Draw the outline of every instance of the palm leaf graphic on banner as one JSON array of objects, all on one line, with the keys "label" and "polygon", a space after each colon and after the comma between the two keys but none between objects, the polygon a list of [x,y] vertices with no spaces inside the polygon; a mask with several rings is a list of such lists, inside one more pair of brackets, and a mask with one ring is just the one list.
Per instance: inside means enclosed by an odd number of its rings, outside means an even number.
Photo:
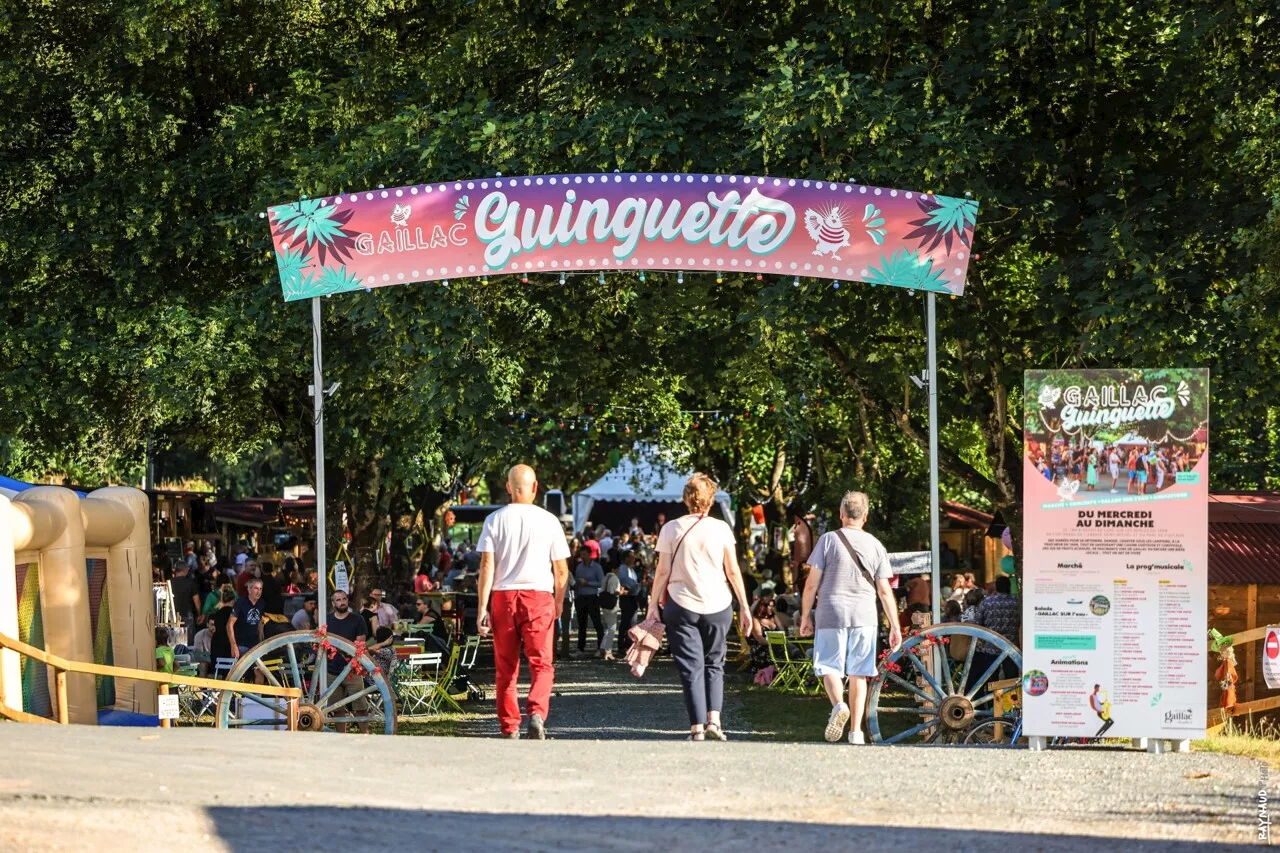
[{"label": "palm leaf graphic on banner", "polygon": [[325,267],[315,281],[315,288],[317,292],[325,294],[343,292],[357,289],[361,287],[361,280],[345,266]]},{"label": "palm leaf graphic on banner", "polygon": [[869,283],[925,290],[945,291],[946,282],[942,277],[942,269],[934,269],[932,259],[920,256],[915,250],[900,249],[888,257],[881,255],[881,265],[868,268],[865,280]]},{"label": "palm leaf graphic on banner", "polygon": [[964,247],[969,247],[972,230],[976,222],[977,201],[941,196],[923,197],[916,204],[926,216],[908,223],[917,227],[903,237],[907,240],[919,238],[921,251],[931,251],[944,242],[947,254],[951,254],[953,241],[957,239]]},{"label": "palm leaf graphic on banner", "polygon": [[277,252],[277,264],[281,279],[283,289],[286,299],[299,297],[304,295],[309,291],[310,277],[305,273],[310,264],[304,249],[294,246],[286,246],[283,251]]},{"label": "palm leaf graphic on banner", "polygon": [[349,260],[357,233],[343,228],[355,212],[351,209],[340,209],[335,205],[322,204],[319,199],[305,199],[293,204],[274,209],[276,237],[296,244],[300,240],[304,241],[308,257],[314,252],[319,265],[325,266],[328,254],[341,261]]}]

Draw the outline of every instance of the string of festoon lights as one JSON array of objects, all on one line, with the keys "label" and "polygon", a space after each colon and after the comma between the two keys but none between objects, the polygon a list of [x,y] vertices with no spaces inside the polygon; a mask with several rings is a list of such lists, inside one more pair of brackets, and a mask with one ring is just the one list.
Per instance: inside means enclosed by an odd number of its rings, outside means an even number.
[{"label": "string of festoon lights", "polygon": [[[524,409],[511,409],[507,411],[506,425],[509,430],[524,428],[532,431],[644,436],[660,434],[663,430],[652,419],[655,415],[652,409],[612,404],[590,404],[573,413],[557,413]],[[741,408],[684,408],[662,412],[663,424],[671,424],[684,420],[691,429],[699,431],[764,419],[779,412],[773,404],[757,404]],[[820,397],[806,402],[806,408],[821,408],[824,403]]]},{"label": "string of festoon lights", "polygon": [[[465,279],[441,279],[437,282],[444,288],[449,288],[461,281],[477,279],[482,287],[487,287],[498,278],[518,278],[522,284],[540,283],[549,280],[565,286],[573,279],[596,279],[601,286],[607,285],[607,272],[637,277],[639,282],[645,284],[654,272],[643,270],[620,270],[605,271],[563,272],[542,275],[525,273],[513,274],[469,276]],[[790,278],[793,288],[804,289],[812,283],[820,288],[841,289],[842,285],[849,283],[843,280],[809,279],[793,275],[781,277]],[[736,278],[753,278],[758,282],[763,282],[768,278],[778,278],[759,273],[736,274]],[[694,271],[693,274],[714,275],[717,285],[725,282],[725,273],[721,271],[712,272]],[[685,280],[685,270],[674,271],[676,283],[683,286]],[[915,297],[916,291],[907,287],[905,291],[909,297]],[[659,271],[656,275],[671,275],[670,271]],[[868,281],[868,286],[874,289],[880,285]],[[364,288],[366,293],[372,293],[375,288]],[[949,298],[954,301],[958,298],[953,293]],[[975,260],[980,256],[974,255]]]}]

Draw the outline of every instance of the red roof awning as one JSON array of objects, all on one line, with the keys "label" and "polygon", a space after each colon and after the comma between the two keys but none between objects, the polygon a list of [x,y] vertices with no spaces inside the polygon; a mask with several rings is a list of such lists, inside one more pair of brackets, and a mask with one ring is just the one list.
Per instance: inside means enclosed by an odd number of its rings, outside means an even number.
[{"label": "red roof awning", "polygon": [[975,529],[980,529],[986,532],[993,520],[993,515],[956,502],[942,501],[940,505],[941,514],[954,526]]},{"label": "red roof awning", "polygon": [[1280,494],[1265,492],[1247,493],[1215,493],[1210,495],[1209,514],[1209,582],[1216,584],[1280,584]]}]

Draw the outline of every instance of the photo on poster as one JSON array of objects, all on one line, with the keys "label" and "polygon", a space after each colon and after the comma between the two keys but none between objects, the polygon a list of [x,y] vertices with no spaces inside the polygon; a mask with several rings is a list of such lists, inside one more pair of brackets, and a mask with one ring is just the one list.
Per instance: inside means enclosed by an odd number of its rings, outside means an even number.
[{"label": "photo on poster", "polygon": [[1202,369],[1174,368],[1159,370],[1131,371],[1065,370],[1027,372],[1024,429],[1026,457],[1038,474],[1055,487],[1057,502],[1062,505],[1142,503],[1158,495],[1163,499],[1190,496],[1184,489],[1208,447],[1208,376]]}]

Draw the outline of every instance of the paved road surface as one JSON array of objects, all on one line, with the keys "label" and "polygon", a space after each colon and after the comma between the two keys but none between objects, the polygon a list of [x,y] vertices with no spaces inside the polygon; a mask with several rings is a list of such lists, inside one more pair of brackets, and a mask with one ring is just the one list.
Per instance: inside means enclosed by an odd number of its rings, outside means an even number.
[{"label": "paved road surface", "polygon": [[[553,701],[550,742],[504,741],[493,738],[400,738],[182,729],[168,731],[0,724],[0,851],[297,851],[635,851],[959,851],[1081,851],[1107,848],[1132,853],[1227,849],[1253,842],[1260,765],[1243,759],[1199,754],[1163,756],[1096,750],[1031,753],[1025,750],[750,743],[727,708],[731,743],[690,743],[674,674],[666,661],[638,684],[619,667],[577,661],[560,667],[561,696]],[[475,726],[477,734],[497,730],[488,721]]]},{"label": "paved road surface", "polygon": [[1131,753],[853,747],[846,744],[692,743],[677,741],[560,740],[543,742],[453,738],[397,738],[181,729],[168,732],[0,724],[0,850],[199,851],[426,850],[458,851],[663,850],[981,850],[1079,851],[1122,846],[1125,853],[1221,849],[1251,841],[1259,766],[1243,759],[1199,754],[1155,756]]}]

